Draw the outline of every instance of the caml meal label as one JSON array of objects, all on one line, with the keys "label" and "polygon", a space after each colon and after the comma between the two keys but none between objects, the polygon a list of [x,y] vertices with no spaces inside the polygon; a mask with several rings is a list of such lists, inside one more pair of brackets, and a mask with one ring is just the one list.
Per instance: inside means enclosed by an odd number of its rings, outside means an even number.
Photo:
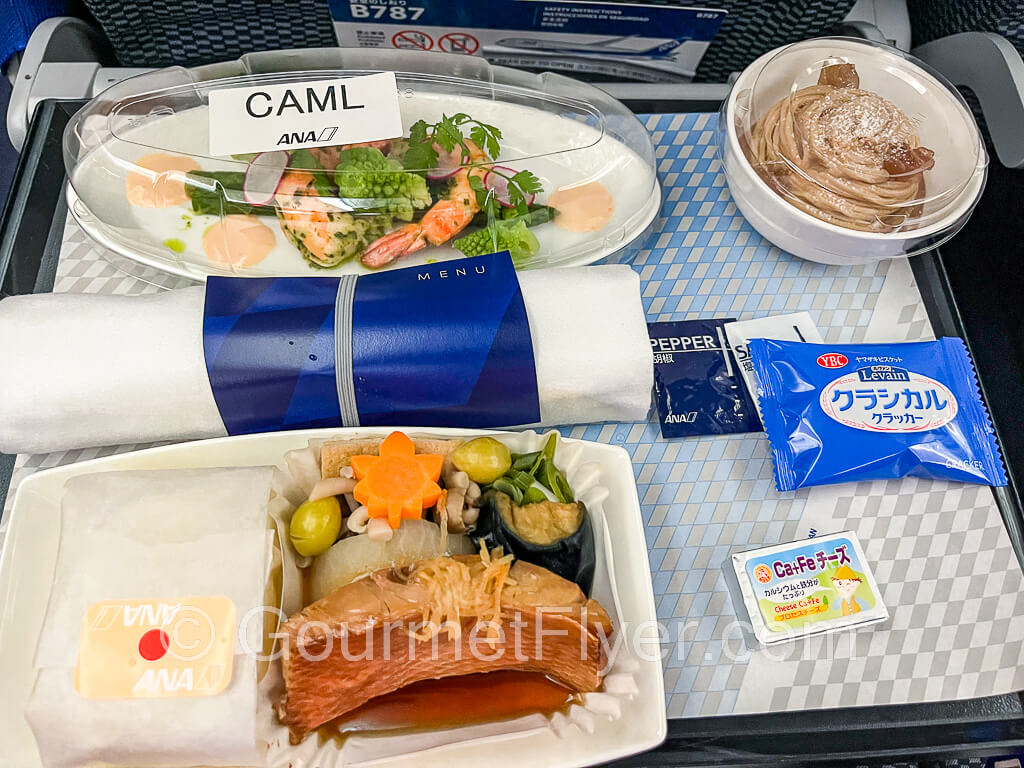
[{"label": "caml meal label", "polygon": [[222,692],[231,681],[237,608],[228,597],[207,596],[153,600],[115,600],[98,602],[89,606],[83,623],[75,681],[75,690],[85,699],[127,699],[213,696]]},{"label": "caml meal label", "polygon": [[209,131],[210,153],[216,156],[354,143],[395,138],[403,134],[396,79],[392,71],[357,77],[315,80],[275,84],[260,84],[236,88],[213,90],[209,92]]}]

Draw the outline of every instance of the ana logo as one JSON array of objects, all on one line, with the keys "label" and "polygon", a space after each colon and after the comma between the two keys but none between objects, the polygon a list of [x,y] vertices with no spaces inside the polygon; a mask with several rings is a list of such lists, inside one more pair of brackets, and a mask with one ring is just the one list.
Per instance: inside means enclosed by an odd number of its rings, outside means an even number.
[{"label": "ana logo", "polygon": [[763,583],[767,583],[771,581],[772,577],[772,572],[765,564],[759,564],[754,571],[754,575],[758,582]]},{"label": "ana logo", "polygon": [[840,353],[827,353],[819,356],[816,361],[818,365],[824,368],[832,369],[841,368],[847,365],[849,361],[847,357]]},{"label": "ana logo", "polygon": [[692,411],[692,412],[673,414],[667,414],[665,418],[665,423],[683,423],[690,424],[695,423],[698,411]]},{"label": "ana logo", "polygon": [[195,689],[194,671],[190,668],[178,669],[173,668],[169,669],[146,669],[132,688],[132,695],[147,698],[176,693],[180,691],[190,692]]},{"label": "ana logo", "polygon": [[137,606],[125,605],[122,611],[124,627],[139,626],[166,625],[172,622],[183,606],[179,603],[175,604],[161,603],[145,603]]},{"label": "ana logo", "polygon": [[337,132],[339,126],[328,126],[322,130],[318,135],[316,131],[311,130],[303,132],[286,132],[281,135],[277,142],[277,146],[286,145],[290,146],[302,144],[310,142],[318,142],[320,143],[329,142]]}]

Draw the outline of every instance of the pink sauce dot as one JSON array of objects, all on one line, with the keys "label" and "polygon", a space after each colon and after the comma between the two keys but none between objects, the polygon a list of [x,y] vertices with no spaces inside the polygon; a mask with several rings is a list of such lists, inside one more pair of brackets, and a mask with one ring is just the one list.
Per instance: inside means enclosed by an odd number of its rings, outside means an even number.
[{"label": "pink sauce dot", "polygon": [[158,660],[164,656],[169,648],[170,642],[169,637],[165,631],[161,629],[155,628],[149,630],[142,635],[139,641],[138,648],[139,653],[146,661],[154,661]]}]

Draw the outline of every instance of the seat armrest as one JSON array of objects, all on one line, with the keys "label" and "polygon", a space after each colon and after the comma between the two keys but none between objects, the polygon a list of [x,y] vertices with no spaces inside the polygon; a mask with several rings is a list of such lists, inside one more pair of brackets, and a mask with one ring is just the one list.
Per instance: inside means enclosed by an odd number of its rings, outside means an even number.
[{"label": "seat armrest", "polygon": [[1001,163],[1012,168],[1024,168],[1024,61],[1010,42],[1000,35],[987,32],[964,32],[935,40],[912,49],[913,54],[937,70],[955,85],[970,88],[978,98],[997,155]]},{"label": "seat armrest", "polygon": [[[116,61],[109,43],[97,28],[80,19],[72,17],[53,17],[40,23],[33,32],[21,57],[11,96],[6,119],[9,139],[18,152],[23,145],[33,110],[42,98],[87,98],[94,70],[105,64],[111,64]],[[62,64],[66,65],[63,76],[55,68]]]}]

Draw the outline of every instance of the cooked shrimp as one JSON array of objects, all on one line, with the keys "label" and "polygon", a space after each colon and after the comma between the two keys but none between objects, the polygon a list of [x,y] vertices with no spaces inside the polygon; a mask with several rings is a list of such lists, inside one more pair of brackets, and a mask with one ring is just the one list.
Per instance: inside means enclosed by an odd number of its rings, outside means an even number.
[{"label": "cooked shrimp", "polygon": [[[284,175],[275,194],[278,216],[284,234],[313,266],[330,268],[354,257],[362,251],[365,245],[391,225],[391,218],[381,216],[355,216],[350,213],[333,209],[320,195],[316,187],[313,175],[306,171],[292,170]],[[324,170],[331,171],[337,167],[343,150],[359,146],[372,146],[387,154],[391,147],[391,139],[315,148],[310,151]]]},{"label": "cooked shrimp", "polygon": [[278,217],[284,234],[313,266],[324,268],[333,267],[357,255],[382,229],[390,225],[390,218],[378,216],[354,216],[350,213],[334,210],[319,196],[313,175],[307,171],[291,170],[283,176],[275,196]]},{"label": "cooked shrimp", "polygon": [[428,245],[440,245],[448,241],[466,227],[480,209],[469,180],[472,175],[482,180],[492,160],[472,141],[465,140],[472,165],[463,167],[453,176],[452,183],[445,197],[433,205],[419,221],[405,225],[387,234],[370,244],[361,257],[362,262],[366,267],[376,268],[388,264],[404,255],[418,250]]}]

